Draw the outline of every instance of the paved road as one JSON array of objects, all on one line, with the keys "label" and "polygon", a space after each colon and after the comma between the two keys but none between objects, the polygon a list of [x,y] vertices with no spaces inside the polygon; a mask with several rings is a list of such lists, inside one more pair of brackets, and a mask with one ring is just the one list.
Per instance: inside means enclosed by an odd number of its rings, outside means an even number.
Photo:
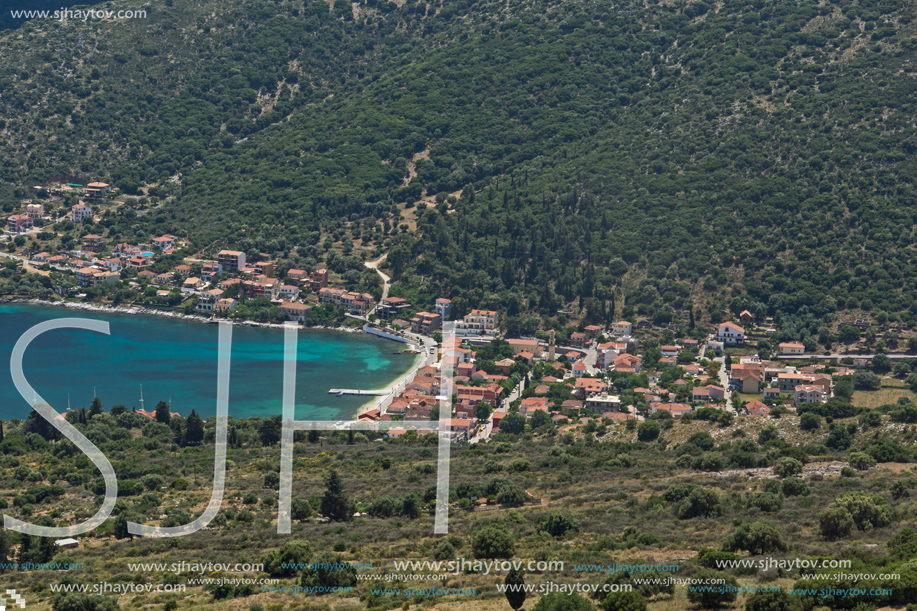
[{"label": "paved road", "polygon": [[[854,353],[846,354],[825,354],[807,353],[800,355],[777,355],[776,358],[782,360],[805,360],[813,357],[819,359],[833,360],[845,358],[863,358],[870,359],[878,355],[876,354],[858,354]],[[917,358],[917,354],[895,354],[886,354],[890,359]]]},{"label": "paved road", "polygon": [[713,359],[721,365],[718,379],[721,387],[725,389],[726,403],[727,412],[736,413],[732,403],[729,379],[729,374],[725,366],[725,357],[717,357]]}]

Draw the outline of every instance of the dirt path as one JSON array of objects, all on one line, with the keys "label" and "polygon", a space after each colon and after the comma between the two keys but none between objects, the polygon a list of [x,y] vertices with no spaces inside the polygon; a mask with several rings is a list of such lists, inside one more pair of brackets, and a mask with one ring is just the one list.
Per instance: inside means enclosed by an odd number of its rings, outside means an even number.
[{"label": "dirt path", "polygon": [[372,269],[380,276],[383,282],[383,287],[382,300],[387,298],[391,283],[391,278],[379,270],[378,267],[386,258],[387,254],[384,254],[375,261],[367,261],[363,263],[367,268]]}]

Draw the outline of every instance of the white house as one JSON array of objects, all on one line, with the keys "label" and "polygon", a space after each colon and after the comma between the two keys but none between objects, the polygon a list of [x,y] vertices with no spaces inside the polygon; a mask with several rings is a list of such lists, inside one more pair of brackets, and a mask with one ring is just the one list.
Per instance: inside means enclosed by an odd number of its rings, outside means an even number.
[{"label": "white house", "polygon": [[626,321],[620,321],[612,324],[612,331],[615,335],[620,336],[631,335],[633,328],[633,323]]},{"label": "white house", "polygon": [[294,301],[298,299],[300,291],[298,287],[293,285],[282,285],[279,290],[279,298],[283,300]]},{"label": "white house", "polygon": [[804,354],[805,350],[805,346],[801,343],[797,342],[786,342],[784,343],[780,343],[778,346],[780,354],[785,355],[800,355]]},{"label": "white house", "polygon": [[722,342],[727,345],[739,345],[745,343],[746,335],[745,329],[738,325],[730,321],[731,322],[725,322],[719,325],[715,338],[718,341]]}]

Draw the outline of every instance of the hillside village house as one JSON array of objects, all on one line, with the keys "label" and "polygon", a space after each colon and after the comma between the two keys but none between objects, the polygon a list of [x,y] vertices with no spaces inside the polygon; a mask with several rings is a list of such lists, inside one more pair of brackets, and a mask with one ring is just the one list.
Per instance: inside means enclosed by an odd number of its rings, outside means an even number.
[{"label": "hillside village house", "polygon": [[81,202],[72,207],[70,216],[73,223],[81,223],[87,219],[91,219],[93,215],[91,207],[88,206]]},{"label": "hillside village house", "polygon": [[13,215],[8,218],[7,227],[7,231],[15,233],[21,233],[27,231],[33,227],[33,219],[27,215]]},{"label": "hillside village house", "polygon": [[290,301],[294,301],[298,299],[300,291],[298,287],[293,285],[284,285],[279,288],[278,295],[280,299]]},{"label": "hillside village house", "polygon": [[592,395],[602,393],[607,391],[607,385],[601,378],[591,378],[582,377],[574,379],[574,389],[572,392],[573,395],[580,398],[585,398]]},{"label": "hillside village house", "polygon": [[479,310],[475,309],[463,317],[461,321],[456,321],[454,327],[454,332],[457,337],[470,337],[474,336],[483,337],[495,337],[498,332],[498,315],[496,311],[484,310]]},{"label": "hillside village house", "polygon": [[388,320],[388,319],[400,317],[402,311],[410,308],[410,304],[406,299],[399,297],[388,297],[385,299],[381,300],[375,310],[376,316],[381,319]]},{"label": "hillside village house", "polygon": [[620,397],[613,395],[608,395],[606,391],[585,399],[585,407],[594,413],[618,412],[622,404]]},{"label": "hillside village house", "polygon": [[214,277],[222,273],[222,266],[218,263],[210,262],[206,262],[202,264],[201,277],[202,281],[210,283]]},{"label": "hillside village house", "polygon": [[329,275],[327,269],[319,269],[309,274],[309,286],[314,291],[318,291],[328,285],[329,281]]},{"label": "hillside village house", "polygon": [[256,275],[273,276],[274,267],[274,263],[271,261],[263,261],[255,263],[254,268],[254,272]]},{"label": "hillside village house", "polygon": [[174,245],[175,237],[170,235],[164,235],[164,236],[153,238],[152,241],[155,247],[162,251],[173,249]]},{"label": "hillside village house", "polygon": [[218,253],[217,259],[222,268],[228,272],[238,272],[246,266],[246,256],[244,252],[238,251],[223,250]]},{"label": "hillside village house", "polygon": [[100,196],[110,192],[112,189],[109,184],[101,182],[90,182],[84,189],[84,194],[91,197]]},{"label": "hillside village house", "polygon": [[805,350],[805,346],[801,343],[797,342],[786,342],[778,344],[778,348],[781,355],[800,355],[804,354]]},{"label": "hillside village house", "polygon": [[631,335],[633,328],[633,323],[626,321],[620,321],[612,324],[612,331],[614,335],[621,336],[627,336]]},{"label": "hillside village house", "polygon": [[292,302],[283,302],[278,308],[278,313],[289,320],[299,322],[305,322],[311,309],[311,307],[303,304]]},{"label": "hillside village house", "polygon": [[130,269],[143,269],[153,264],[153,260],[152,257],[142,255],[139,255],[129,258],[126,266]]},{"label": "hillside village house", "polygon": [[304,270],[298,269],[291,269],[287,271],[287,275],[288,279],[292,282],[301,283],[303,279],[308,277],[308,273]]},{"label": "hillside village house", "polygon": [[614,369],[617,371],[623,371],[627,369],[633,370],[627,373],[634,373],[638,372],[642,366],[642,362],[640,358],[634,355],[624,353],[616,357],[613,362]]},{"label": "hillside village house", "polygon": [[196,290],[200,288],[202,283],[200,278],[192,277],[185,279],[182,285],[182,290]]},{"label": "hillside village house", "polygon": [[232,311],[238,304],[236,300],[232,298],[222,298],[217,301],[212,310],[216,313],[226,314]]},{"label": "hillside village house", "polygon": [[44,216],[45,213],[43,204],[28,204],[26,207],[26,215],[33,219],[38,219]]},{"label": "hillside village house", "polygon": [[692,408],[688,405],[677,403],[650,403],[650,414],[653,414],[661,410],[668,411],[673,417],[678,418],[687,413],[692,411]]},{"label": "hillside village house", "polygon": [[738,325],[732,322],[725,322],[719,325],[715,337],[716,341],[720,341],[727,345],[740,345],[745,343],[746,337],[745,329]]},{"label": "hillside village house", "polygon": [[827,395],[821,386],[811,385],[801,385],[796,387],[794,391],[795,395],[795,406],[798,408],[801,404],[814,402],[823,403],[827,402]]},{"label": "hillside village house", "polygon": [[426,312],[419,312],[410,320],[412,331],[419,334],[428,336],[441,327],[442,318],[437,314]]},{"label": "hillside village house", "polygon": [[745,408],[749,416],[767,416],[770,412],[769,406],[756,399],[745,404]]},{"label": "hillside village house", "polygon": [[452,308],[452,304],[451,300],[444,298],[438,298],[435,302],[435,310],[436,314],[440,316],[443,321],[448,320],[451,315]]},{"label": "hillside village house", "polygon": [[199,297],[197,308],[198,311],[208,313],[213,312],[215,304],[222,296],[224,292],[220,289],[211,289],[202,292]]},{"label": "hillside village house", "polygon": [[540,343],[538,340],[516,339],[509,339],[508,343],[513,352],[514,355],[518,355],[522,352],[528,352],[537,357],[541,352],[542,348]]},{"label": "hillside village house", "polygon": [[94,234],[88,234],[83,236],[82,241],[83,249],[98,252],[104,248],[104,240],[102,236]]}]

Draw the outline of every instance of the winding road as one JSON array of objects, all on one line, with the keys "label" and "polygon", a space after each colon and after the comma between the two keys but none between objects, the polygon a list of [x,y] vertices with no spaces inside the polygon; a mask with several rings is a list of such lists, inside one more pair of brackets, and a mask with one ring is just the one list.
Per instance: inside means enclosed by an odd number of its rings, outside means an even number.
[{"label": "winding road", "polygon": [[387,254],[384,254],[375,261],[365,261],[364,264],[367,268],[372,269],[380,276],[383,282],[383,291],[380,301],[386,299],[391,285],[391,278],[379,270],[378,267],[386,258]]}]

